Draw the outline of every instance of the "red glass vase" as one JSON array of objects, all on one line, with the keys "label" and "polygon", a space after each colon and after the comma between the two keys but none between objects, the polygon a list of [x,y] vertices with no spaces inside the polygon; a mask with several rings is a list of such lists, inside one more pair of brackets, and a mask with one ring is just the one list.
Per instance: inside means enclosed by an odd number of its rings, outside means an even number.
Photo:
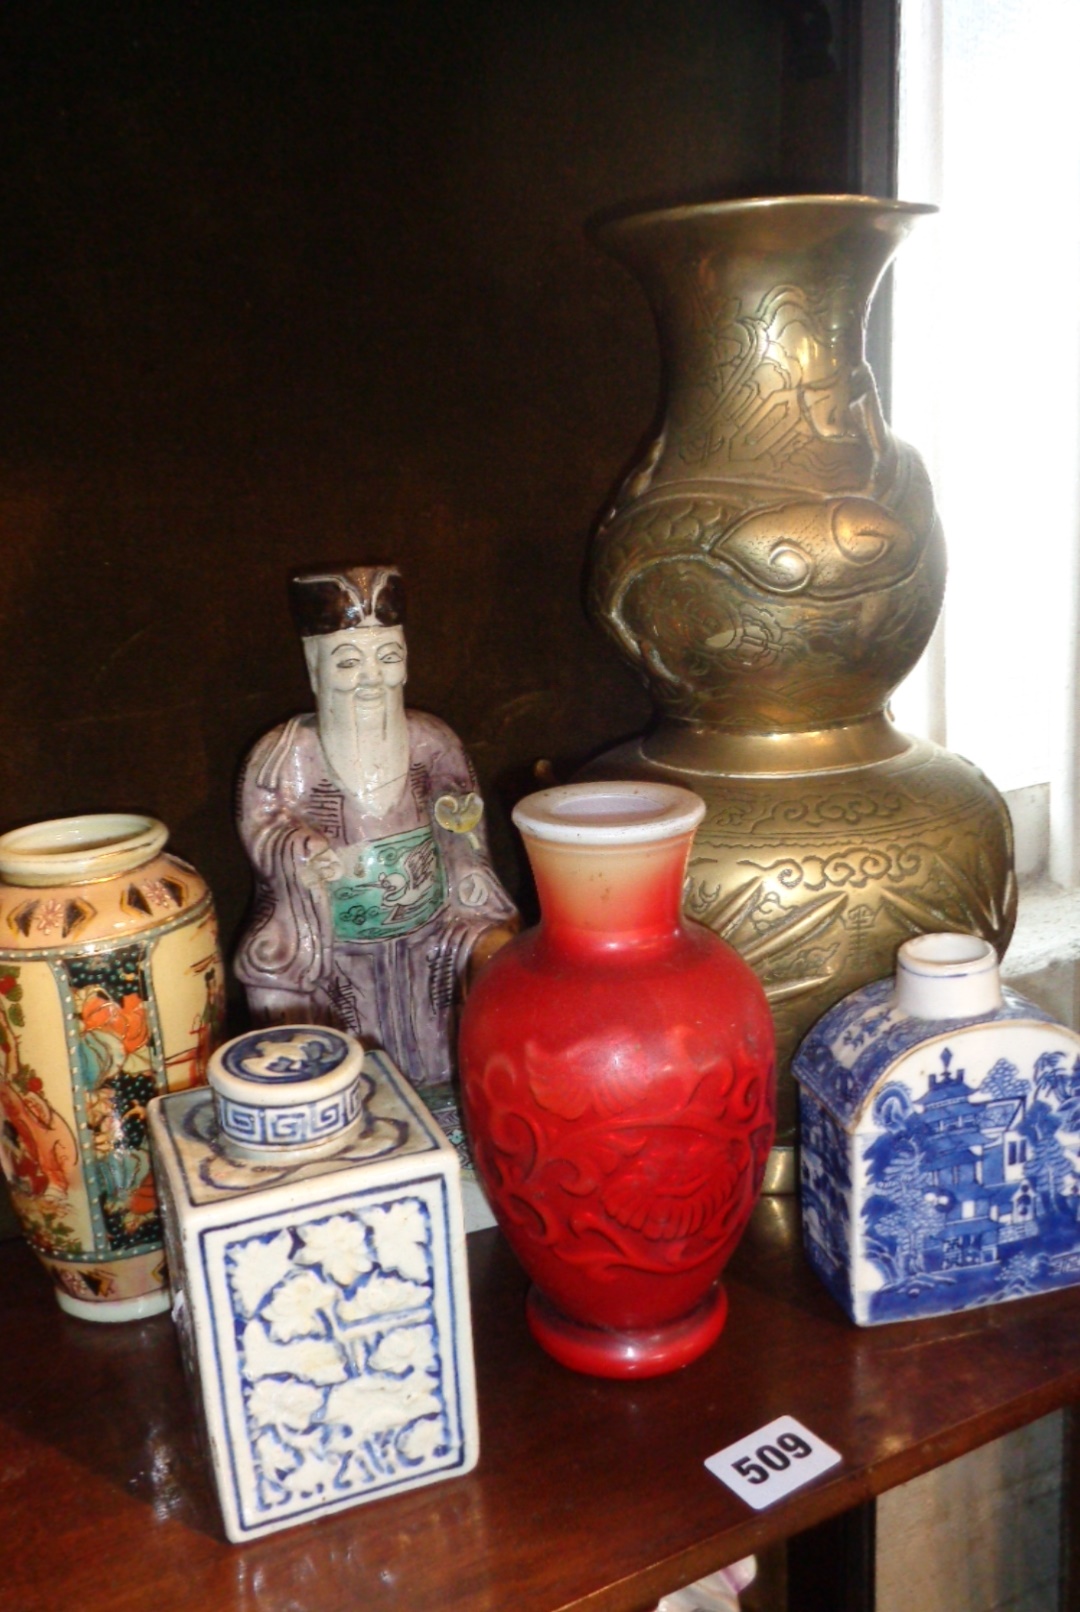
[{"label": "red glass vase", "polygon": [[513,811],[535,874],[543,920],[500,951],[479,976],[462,1011],[460,1057],[465,1115],[479,1174],[504,1234],[532,1279],[527,1318],[535,1337],[557,1360],[579,1371],[610,1377],[652,1376],[684,1366],[710,1346],[723,1327],[727,1305],[719,1277],[745,1226],[761,1184],[775,1125],[773,1028],[763,989],[746,963],[711,931],[681,916],[681,894],[690,844],[705,807],[693,792],[660,783],[599,781],[542,791],[526,799]]}]

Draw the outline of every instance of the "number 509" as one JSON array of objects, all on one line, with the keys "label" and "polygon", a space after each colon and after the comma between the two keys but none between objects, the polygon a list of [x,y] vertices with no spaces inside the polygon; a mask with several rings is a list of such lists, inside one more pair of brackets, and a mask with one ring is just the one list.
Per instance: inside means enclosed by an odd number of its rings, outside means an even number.
[{"label": "number 509", "polygon": [[793,1459],[800,1459],[812,1454],[811,1446],[797,1434],[786,1432],[779,1436],[774,1444],[766,1443],[756,1450],[753,1457],[748,1456],[737,1459],[732,1464],[734,1470],[750,1484],[757,1485],[767,1482],[771,1473],[779,1473],[789,1468]]}]

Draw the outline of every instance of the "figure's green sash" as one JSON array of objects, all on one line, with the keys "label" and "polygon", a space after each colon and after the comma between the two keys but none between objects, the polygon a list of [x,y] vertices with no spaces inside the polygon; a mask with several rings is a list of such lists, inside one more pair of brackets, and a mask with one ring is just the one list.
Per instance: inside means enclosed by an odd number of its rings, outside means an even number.
[{"label": "figure's green sash", "polygon": [[339,853],[348,872],[329,887],[334,937],[343,942],[388,940],[412,933],[433,918],[447,903],[447,882],[442,859],[430,826],[425,825],[406,832],[347,847]]}]

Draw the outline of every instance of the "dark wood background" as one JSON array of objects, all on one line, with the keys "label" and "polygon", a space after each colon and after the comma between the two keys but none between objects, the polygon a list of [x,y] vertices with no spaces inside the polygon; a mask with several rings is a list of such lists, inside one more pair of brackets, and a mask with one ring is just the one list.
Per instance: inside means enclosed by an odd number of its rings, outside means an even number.
[{"label": "dark wood background", "polygon": [[0,389],[0,827],[85,810],[146,809],[171,825],[173,847],[209,877],[231,946],[249,895],[248,869],[230,820],[237,763],[259,732],[309,702],[301,656],[286,614],[285,579],[291,567],[332,557],[399,562],[410,586],[410,701],[446,718],[470,747],[491,806],[497,862],[516,892],[525,883],[505,814],[542,756],[562,769],[644,723],[647,699],[583,615],[580,585],[589,529],[653,419],[660,377],[651,320],[638,287],[587,240],[589,217],[622,204],[850,185],[856,83],[850,65],[863,7],[753,0],[157,0],[131,4],[6,0],[0,14],[2,377]]}]

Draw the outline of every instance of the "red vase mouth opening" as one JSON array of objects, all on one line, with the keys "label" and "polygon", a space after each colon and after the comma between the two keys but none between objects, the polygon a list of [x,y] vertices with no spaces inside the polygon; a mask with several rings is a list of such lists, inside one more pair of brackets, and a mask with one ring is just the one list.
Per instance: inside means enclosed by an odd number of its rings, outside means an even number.
[{"label": "red vase mouth opening", "polygon": [[528,796],[514,809],[513,818],[526,843],[542,911],[542,932],[570,951],[652,947],[668,939],[679,929],[685,868],[693,834],[704,813],[703,801],[687,789],[658,782],[606,782],[559,786]]},{"label": "red vase mouth opening", "polygon": [[512,818],[524,836],[552,843],[585,847],[615,847],[691,835],[704,816],[704,801],[690,790],[649,780],[635,781],[605,781],[552,787],[526,797],[513,809]]}]

